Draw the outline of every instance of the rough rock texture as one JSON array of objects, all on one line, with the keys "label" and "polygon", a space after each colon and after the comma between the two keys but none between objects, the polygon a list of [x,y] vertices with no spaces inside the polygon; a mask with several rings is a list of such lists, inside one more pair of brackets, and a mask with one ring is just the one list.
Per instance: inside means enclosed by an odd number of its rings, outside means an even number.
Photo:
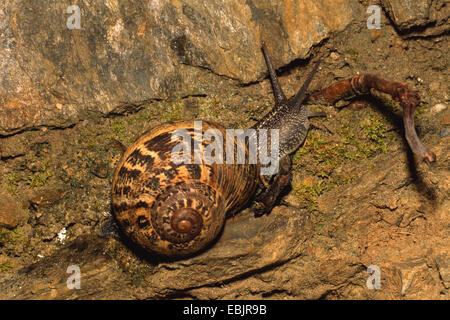
[{"label": "rough rock texture", "polygon": [[428,27],[432,26],[433,28],[424,32],[413,32],[415,35],[426,36],[442,33],[450,29],[449,18],[450,20],[450,2],[443,0],[381,0],[382,3],[386,11],[399,30],[409,33],[415,29],[425,29]]},{"label": "rough rock texture", "polygon": [[14,228],[18,225],[20,221],[25,219],[26,214],[17,201],[10,195],[4,191],[0,191],[0,225],[9,228]]},{"label": "rough rock texture", "polygon": [[[42,260],[31,268],[22,270],[22,276],[14,281],[21,281],[20,289],[17,293],[17,283],[10,282],[2,283],[4,289],[18,298],[54,298],[58,299],[77,298],[110,298],[111,285],[116,281],[116,287],[124,286],[120,279],[142,285],[144,295],[148,298],[166,296],[193,288],[214,285],[280,265],[301,255],[308,245],[306,241],[312,230],[310,224],[303,215],[289,216],[280,212],[264,219],[256,219],[250,214],[240,216],[234,221],[229,221],[220,239],[214,246],[214,250],[208,250],[202,255],[176,262],[157,262],[147,255],[146,266],[130,279],[117,266],[117,261],[112,260],[114,244],[104,238],[93,236],[82,236],[53,256]],[[83,261],[81,266],[83,290],[68,290],[66,284],[67,275],[66,268],[77,261]],[[120,298],[129,298],[139,293],[133,285],[120,293]],[[104,272],[108,272],[110,281],[104,282]],[[30,283],[26,280],[31,277],[42,280]],[[280,234],[274,240],[274,233]],[[119,259],[120,263],[127,263]],[[282,229],[283,233],[278,232]]]},{"label": "rough rock texture", "polygon": [[[434,181],[434,175],[423,166],[419,168],[419,178],[412,181],[407,161],[400,151],[390,155],[380,155],[375,160],[378,165],[350,184],[338,187],[319,198],[319,220],[307,212],[286,207],[277,207],[270,215],[258,218],[247,212],[229,220],[219,240],[212,248],[192,258],[175,261],[159,261],[125,242],[132,251],[126,250],[119,239],[94,235],[82,235],[52,254],[6,278],[1,283],[2,291],[0,299],[105,299],[109,298],[134,299],[192,297],[204,299],[233,299],[241,297],[293,297],[300,299],[336,298],[349,296],[355,298],[421,299],[426,298],[439,299],[444,292],[442,287],[449,288],[449,264],[448,232],[450,224],[448,199],[442,201],[444,194],[449,192],[448,178],[444,181]],[[365,286],[368,266],[373,264],[380,266],[382,290],[368,290]],[[82,272],[80,291],[67,288],[67,267],[78,264]],[[448,150],[448,143],[433,148],[441,159]],[[363,172],[366,164],[362,163],[356,170]],[[438,167],[444,171],[445,163]]]},{"label": "rough rock texture", "polygon": [[245,83],[259,79],[266,72],[259,44],[263,39],[276,50],[273,56],[278,65],[284,65],[295,59],[308,57],[311,47],[336,32],[342,30],[350,23],[358,8],[354,1],[309,0],[305,1],[228,1],[211,3],[203,1],[167,1],[157,0],[137,2],[133,1],[84,1],[79,4],[81,12],[81,29],[68,29],[66,23],[71,14],[66,13],[68,3],[57,1],[50,4],[44,1],[7,1],[0,3],[0,106],[0,134],[9,134],[28,128],[43,126],[64,127],[86,117],[86,113],[95,112],[101,114],[130,110],[148,100],[191,95],[207,94],[218,80],[213,74],[235,79]]},{"label": "rough rock texture", "polygon": [[[104,7],[97,1],[80,2],[83,29],[73,31],[35,23],[44,16],[47,21],[58,21],[63,28],[68,15],[59,1],[43,7],[42,2],[4,1],[0,4],[1,53],[1,89],[0,126],[3,134],[0,138],[0,203],[3,193],[24,208],[25,216],[13,229],[0,226],[0,299],[175,299],[450,299],[449,211],[450,83],[448,37],[437,24],[402,32],[383,15],[381,30],[366,29],[365,1],[347,1],[222,1],[213,9],[204,7],[200,1],[106,1]],[[110,145],[112,138],[128,145],[142,132],[164,121],[195,118],[219,122],[229,127],[249,127],[273,106],[270,81],[262,78],[266,71],[258,44],[265,39],[288,97],[297,91],[313,62],[296,59],[310,55],[323,60],[311,87],[311,91],[360,72],[373,72],[396,81],[407,82],[423,98],[415,117],[419,137],[438,157],[431,167],[414,159],[404,139],[399,106],[387,98],[364,100],[366,108],[321,106],[328,116],[310,120],[314,125],[303,146],[295,155],[292,188],[270,214],[255,218],[250,207],[229,219],[218,241],[200,255],[175,261],[159,260],[143,252],[118,235],[110,215],[110,194],[112,174],[121,154]],[[374,264],[381,268],[381,290],[367,289],[367,267]],[[74,264],[81,268],[81,290],[67,288],[67,268]],[[430,1],[430,13],[439,1]],[[420,16],[409,24],[422,24]],[[342,16],[342,24],[330,20]]]}]

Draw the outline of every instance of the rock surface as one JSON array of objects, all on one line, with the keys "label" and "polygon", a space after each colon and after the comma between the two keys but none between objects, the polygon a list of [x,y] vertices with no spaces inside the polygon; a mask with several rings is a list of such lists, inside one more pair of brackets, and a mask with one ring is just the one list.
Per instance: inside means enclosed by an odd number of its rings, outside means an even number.
[{"label": "rock surface", "polygon": [[426,0],[381,0],[383,6],[394,23],[399,30],[409,33],[414,29],[425,29],[431,26],[434,28],[424,32],[412,32],[415,34],[426,36],[438,34],[448,31],[450,27],[449,23],[450,15],[450,6],[448,1],[442,0],[436,0],[432,1]]},{"label": "rock surface", "polygon": [[21,221],[25,219],[26,215],[25,211],[22,209],[20,204],[10,195],[4,191],[0,191],[0,226],[12,229],[16,227]]},{"label": "rock surface", "polygon": [[[142,256],[147,265],[133,279],[116,267],[118,263],[125,263],[119,259],[115,261],[112,257],[118,257],[112,251],[118,244],[104,238],[91,235],[81,236],[54,255],[44,259],[30,268],[22,270],[20,278],[2,283],[2,287],[17,298],[54,298],[58,299],[79,298],[108,298],[113,280],[105,282],[103,272],[107,272],[118,286],[123,286],[120,279],[137,283],[145,289],[145,298],[156,298],[199,287],[215,285],[280,265],[301,255],[308,246],[306,241],[311,234],[311,224],[303,215],[287,216],[281,212],[262,219],[255,219],[252,214],[242,215],[234,221],[229,221],[223,234],[215,245],[213,250],[209,250],[198,256],[176,262],[159,262],[144,254]],[[66,285],[67,275],[66,268],[78,261],[83,262],[79,264],[82,275],[82,290],[69,290]],[[138,288],[132,286],[120,293],[120,298],[129,298],[139,293]],[[37,283],[25,279],[43,279]],[[282,232],[274,238],[274,233]],[[20,281],[20,287],[15,281]]]},{"label": "rock surface", "polygon": [[[68,15],[59,1],[43,9],[41,2],[5,1],[0,4],[1,58],[6,67],[0,70],[3,79],[1,117],[0,149],[0,188],[16,202],[26,204],[25,219],[0,228],[0,299],[310,299],[450,299],[449,263],[449,137],[445,134],[450,122],[448,36],[440,35],[440,25],[427,25],[424,30],[410,29],[401,34],[387,21],[376,35],[366,28],[365,1],[349,1],[245,1],[220,2],[213,10],[199,1],[150,1],[148,7],[141,2],[121,1],[86,1],[80,4],[82,11],[81,31],[64,28]],[[218,241],[200,255],[173,261],[155,259],[119,236],[110,216],[110,194],[112,174],[121,154],[110,145],[115,139],[127,145],[149,128],[164,121],[195,118],[219,122],[229,127],[249,127],[273,106],[270,81],[262,78],[266,72],[259,47],[260,39],[266,40],[288,97],[297,91],[313,64],[296,58],[310,56],[323,61],[311,85],[311,91],[359,72],[374,72],[396,81],[407,82],[423,98],[415,117],[418,135],[439,159],[432,167],[413,158],[404,140],[399,108],[393,101],[372,99],[363,109],[322,106],[328,117],[310,120],[314,125],[303,146],[295,155],[292,188],[270,215],[255,218],[250,207],[229,219]],[[374,264],[381,268],[381,291],[367,288],[367,267]],[[67,288],[68,266],[80,266],[81,290]],[[47,21],[59,21],[59,28],[37,25],[43,15]],[[432,12],[439,1],[430,1]]]},{"label": "rock surface", "polygon": [[155,0],[141,3],[127,0],[102,2],[91,0],[80,3],[80,29],[70,29],[65,25],[71,16],[65,2],[36,2],[8,0],[0,3],[0,77],[2,81],[0,88],[0,135],[10,134],[24,129],[43,126],[56,127],[68,126],[94,112],[100,115],[131,110],[149,100],[209,93],[212,86],[224,77],[247,83],[260,79],[266,71],[260,48],[261,40],[265,40],[274,53],[274,59],[279,67],[295,59],[308,57],[311,47],[336,32],[344,29],[359,10],[354,1],[309,0],[299,3],[290,0],[281,2],[231,1],[208,3],[201,1],[167,1]]},{"label": "rock surface", "polygon": [[[335,298],[345,294],[356,298],[423,299],[426,291],[426,298],[439,298],[442,293],[441,282],[448,289],[449,258],[450,254],[448,248],[449,202],[440,200],[446,191],[445,181],[440,182],[435,195],[425,195],[415,200],[412,196],[419,184],[411,181],[407,163],[398,166],[399,151],[394,156],[384,155],[377,157],[378,166],[360,177],[351,184],[339,187],[319,198],[320,220],[305,211],[280,206],[267,216],[255,218],[251,212],[244,212],[228,221],[223,233],[213,247],[195,257],[172,261],[158,260],[140,251],[124,239],[116,239],[93,234],[81,235],[49,256],[2,280],[0,299],[106,299],[112,297],[122,299],[146,299],[178,297],[208,299],[235,299],[241,297],[272,297],[287,296],[303,299]],[[374,264],[380,267],[382,290],[368,290],[365,286],[368,266]],[[71,264],[79,266],[81,271],[81,290],[67,288],[68,268]],[[440,156],[447,147],[435,149]],[[422,182],[427,189],[429,176]],[[395,244],[386,240],[395,237]],[[123,241],[132,251],[126,250]]]}]

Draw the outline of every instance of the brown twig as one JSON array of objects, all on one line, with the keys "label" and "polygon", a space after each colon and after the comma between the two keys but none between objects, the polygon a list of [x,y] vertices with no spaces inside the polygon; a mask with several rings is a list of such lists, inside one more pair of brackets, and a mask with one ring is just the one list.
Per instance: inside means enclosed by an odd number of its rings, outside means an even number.
[{"label": "brown twig", "polygon": [[436,155],[423,145],[416,133],[414,122],[414,113],[416,108],[420,101],[418,93],[410,89],[406,83],[400,83],[384,79],[374,74],[362,74],[338,82],[326,88],[316,92],[311,95],[312,100],[329,103],[333,103],[338,100],[351,96],[370,93],[372,88],[390,95],[395,101],[399,102],[403,109],[403,120],[406,139],[412,151],[429,163],[436,162]]}]

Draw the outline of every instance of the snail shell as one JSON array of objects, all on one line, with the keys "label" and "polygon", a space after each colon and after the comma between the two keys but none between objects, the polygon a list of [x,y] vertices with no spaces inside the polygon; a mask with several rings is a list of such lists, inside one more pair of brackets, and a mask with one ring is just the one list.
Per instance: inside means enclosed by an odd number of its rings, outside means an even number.
[{"label": "snail shell", "polygon": [[[178,121],[163,124],[148,131],[138,138],[124,153],[115,170],[112,186],[112,207],[114,216],[123,232],[136,243],[147,251],[168,256],[177,256],[190,254],[198,251],[205,247],[215,239],[223,227],[227,213],[233,213],[249,202],[256,190],[258,181],[257,166],[246,164],[195,164],[193,160],[188,164],[176,164],[171,161],[171,151],[181,140],[171,141],[174,130],[185,129],[194,141],[194,121]],[[202,134],[209,129],[219,129],[226,144],[226,130],[220,125],[212,122],[202,121]],[[211,142],[201,141],[202,151]]]}]

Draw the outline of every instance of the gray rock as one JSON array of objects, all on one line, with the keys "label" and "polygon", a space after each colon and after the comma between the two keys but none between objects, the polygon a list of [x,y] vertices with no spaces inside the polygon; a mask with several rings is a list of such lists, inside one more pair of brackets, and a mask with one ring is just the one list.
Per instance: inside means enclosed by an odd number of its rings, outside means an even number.
[{"label": "gray rock", "polygon": [[290,1],[269,2],[247,1],[206,2],[198,0],[137,2],[128,0],[113,3],[89,0],[80,3],[80,29],[68,29],[67,22],[73,13],[67,13],[68,3],[54,2],[5,0],[0,3],[0,102],[0,135],[40,126],[64,127],[96,113],[102,115],[118,110],[122,113],[148,100],[211,93],[219,81],[225,78],[247,83],[259,79],[267,72],[260,49],[261,39],[266,41],[277,67],[284,65],[295,59],[308,57],[311,47],[335,32],[345,29],[359,9],[356,1],[306,0],[300,5]]},{"label": "gray rock", "polygon": [[[433,35],[442,33],[449,29],[448,19],[450,18],[450,8],[447,1],[443,0],[429,1],[431,0],[382,0],[383,7],[384,7],[390,18],[398,29],[403,32],[410,32],[417,28],[433,27],[433,29],[422,32],[421,36]],[[413,32],[415,35],[421,33]]]},{"label": "gray rock", "polygon": [[391,19],[392,19],[397,27],[401,30],[407,30],[413,27],[423,26],[430,22],[430,0],[383,0],[382,2]]}]

